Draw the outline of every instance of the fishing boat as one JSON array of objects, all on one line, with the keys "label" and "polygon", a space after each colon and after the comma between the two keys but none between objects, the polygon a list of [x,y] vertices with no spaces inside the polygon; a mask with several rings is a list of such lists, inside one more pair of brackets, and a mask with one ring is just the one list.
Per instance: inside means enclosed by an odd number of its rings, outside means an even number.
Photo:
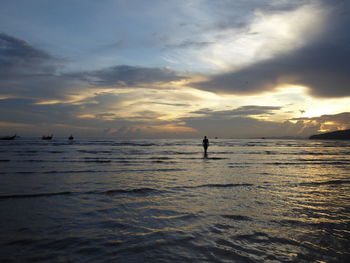
[{"label": "fishing boat", "polygon": [[53,137],[52,133],[51,136],[44,136],[46,135],[42,136],[42,140],[51,140]]},{"label": "fishing boat", "polygon": [[74,138],[71,134],[68,139],[71,140],[75,139]]},{"label": "fishing boat", "polygon": [[16,133],[14,136],[8,136],[0,137],[0,140],[13,140],[17,137]]}]

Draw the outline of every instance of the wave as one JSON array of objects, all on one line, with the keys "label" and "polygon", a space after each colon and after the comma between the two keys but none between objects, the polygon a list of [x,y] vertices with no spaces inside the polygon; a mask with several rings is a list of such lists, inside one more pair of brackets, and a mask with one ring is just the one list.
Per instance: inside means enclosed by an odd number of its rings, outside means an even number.
[{"label": "wave", "polygon": [[328,185],[332,185],[349,184],[350,182],[350,180],[329,180],[331,181],[317,182],[309,182],[301,183],[298,185],[305,186],[311,186]]},{"label": "wave", "polygon": [[114,171],[109,171],[91,170],[74,170],[62,171],[53,170],[49,171],[42,171],[38,172],[34,171],[23,171],[15,172],[15,174],[69,174],[74,173],[78,174],[85,173],[105,173],[116,172]]},{"label": "wave", "polygon": [[[154,169],[128,169],[108,170],[72,170],[56,171],[58,170],[42,171],[37,172],[35,171],[20,171],[13,173],[16,174],[91,174],[89,173],[94,174],[102,173],[100,174],[113,173],[118,173],[143,172],[177,172],[186,171],[186,169],[178,168],[156,168]],[[0,174],[6,174],[6,172],[0,172]]]},{"label": "wave", "polygon": [[253,184],[249,184],[244,183],[240,184],[207,184],[192,186],[187,186],[171,187],[176,189],[181,188],[187,189],[196,188],[221,188],[242,187],[253,186]]},{"label": "wave", "polygon": [[77,151],[83,153],[98,154],[112,154],[112,151],[95,150],[94,150],[79,150]]},{"label": "wave", "polygon": [[148,159],[155,160],[169,160],[173,158],[168,157],[151,157]]},{"label": "wave", "polygon": [[249,186],[253,186],[253,184],[205,184],[203,185],[196,186],[198,187],[196,188],[201,187],[234,187]]},{"label": "wave", "polygon": [[146,143],[130,142],[119,142],[115,143],[112,143],[111,146],[160,146],[159,144],[151,143]]},{"label": "wave", "polygon": [[124,194],[135,193],[146,194],[154,192],[160,193],[158,192],[165,192],[160,190],[151,188],[136,188],[134,189],[122,189],[106,190],[108,191],[101,192],[101,194],[105,194],[109,195],[114,194]]},{"label": "wave", "polygon": [[63,192],[59,192],[47,193],[42,193],[24,194],[18,194],[4,195],[0,195],[0,199],[6,199],[23,198],[27,198],[44,197],[54,196],[63,195],[68,195],[73,194],[73,192],[67,191]]},{"label": "wave", "polygon": [[226,160],[230,158],[218,157],[207,157],[203,159],[210,160]]},{"label": "wave", "polygon": [[96,160],[90,159],[88,159],[83,162],[90,163],[110,163],[111,161],[112,160],[98,159],[94,159]]},{"label": "wave", "polygon": [[350,159],[330,158],[332,157],[328,156],[327,157],[327,158],[304,159],[306,158],[294,159],[302,164],[350,164]]},{"label": "wave", "polygon": [[269,234],[262,232],[257,231],[256,233],[255,231],[251,234],[246,234],[236,235],[234,236],[236,239],[243,240],[250,243],[260,244],[265,243],[280,245],[284,244],[285,245],[292,245],[297,247],[304,246],[306,246],[305,245],[293,239],[291,239],[280,237],[273,236]]},{"label": "wave", "polygon": [[164,190],[163,190],[151,188],[134,188],[130,189],[112,189],[104,191],[95,190],[95,191],[74,192],[70,191],[57,192],[39,193],[18,194],[0,195],[0,199],[4,199],[25,198],[46,197],[56,196],[63,195],[101,195],[128,194],[139,194],[160,193],[164,193],[168,191]]},{"label": "wave", "polygon": [[311,161],[291,162],[272,162],[262,163],[260,164],[269,165],[350,165],[350,162],[346,161],[326,161],[328,160],[320,161],[315,161],[309,160]]},{"label": "wave", "polygon": [[[78,192],[66,191],[60,192],[38,193],[18,194],[0,195],[0,199],[28,198],[42,197],[46,197],[62,195],[83,194],[103,194],[107,195],[122,194],[138,194],[161,193],[171,193],[165,189],[188,189],[192,188],[215,187],[234,187],[247,186],[251,186],[254,184],[203,184],[205,185],[189,186],[169,187],[164,189],[146,188],[119,189],[112,189],[104,191],[92,191]],[[236,217],[235,220],[243,220],[243,217]],[[230,217],[230,215],[226,215],[226,217]],[[231,217],[235,217],[232,214]]]},{"label": "wave", "polygon": [[246,216],[238,215],[221,215],[221,217],[234,220],[239,221],[252,221],[252,219]]},{"label": "wave", "polygon": [[190,152],[174,151],[164,151],[159,153],[162,153],[160,154],[175,155],[189,155],[200,154],[203,152]]}]

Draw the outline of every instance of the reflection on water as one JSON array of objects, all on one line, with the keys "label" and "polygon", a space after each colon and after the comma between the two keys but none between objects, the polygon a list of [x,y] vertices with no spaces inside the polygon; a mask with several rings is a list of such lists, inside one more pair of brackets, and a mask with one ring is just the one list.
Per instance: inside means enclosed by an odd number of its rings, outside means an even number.
[{"label": "reflection on water", "polygon": [[291,140],[212,140],[207,156],[203,156],[201,140],[137,140],[129,141],[107,140],[82,140],[71,143],[57,139],[51,142],[26,139],[0,143],[0,179],[1,231],[0,262],[178,262],[348,262],[350,229],[349,224],[350,142]]}]

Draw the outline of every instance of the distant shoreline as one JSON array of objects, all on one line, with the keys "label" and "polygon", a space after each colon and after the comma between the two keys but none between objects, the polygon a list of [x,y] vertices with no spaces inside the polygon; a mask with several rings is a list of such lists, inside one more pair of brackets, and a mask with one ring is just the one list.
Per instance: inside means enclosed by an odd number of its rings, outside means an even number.
[{"label": "distant shoreline", "polygon": [[350,129],[346,129],[348,130],[343,130],[330,132],[314,135],[310,136],[309,139],[327,140],[350,140]]}]

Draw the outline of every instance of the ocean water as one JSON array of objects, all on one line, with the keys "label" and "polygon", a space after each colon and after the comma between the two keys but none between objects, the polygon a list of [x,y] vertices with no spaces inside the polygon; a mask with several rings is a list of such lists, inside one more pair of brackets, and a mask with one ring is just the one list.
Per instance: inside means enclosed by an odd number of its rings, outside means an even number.
[{"label": "ocean water", "polygon": [[350,262],[350,141],[272,140],[246,139],[211,140],[207,158],[203,158],[201,140],[133,140],[79,139],[69,143],[66,139],[55,139],[51,141],[21,138],[14,141],[0,141],[0,262],[336,262]]}]

